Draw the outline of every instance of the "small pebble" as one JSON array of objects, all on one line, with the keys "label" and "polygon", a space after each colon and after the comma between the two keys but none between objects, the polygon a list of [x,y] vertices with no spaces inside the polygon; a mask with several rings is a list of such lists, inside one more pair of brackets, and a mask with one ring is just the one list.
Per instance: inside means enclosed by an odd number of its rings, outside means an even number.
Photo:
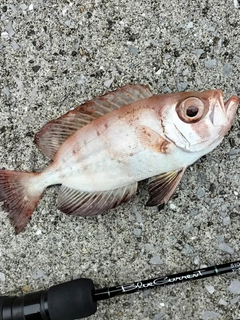
[{"label": "small pebble", "polygon": [[29,286],[27,285],[26,285],[22,287],[22,291],[26,293],[30,291],[31,290]]},{"label": "small pebble", "polygon": [[212,294],[215,290],[213,286],[211,285],[206,285],[205,287],[210,294]]},{"label": "small pebble", "polygon": [[34,103],[35,99],[36,99],[38,87],[36,86],[35,86],[31,93],[29,101],[30,103]]},{"label": "small pebble", "polygon": [[221,315],[220,313],[213,311],[204,311],[203,316],[203,318],[204,320],[213,319],[220,317]]},{"label": "small pebble", "polygon": [[232,70],[232,65],[229,63],[227,63],[223,66],[222,71],[223,75],[225,76],[229,76],[231,74]]},{"label": "small pebble", "polygon": [[151,243],[147,243],[145,246],[146,253],[147,252],[153,252],[154,251],[154,247]]},{"label": "small pebble", "polygon": [[179,91],[183,91],[187,88],[188,84],[188,82],[184,81],[186,82],[179,82],[177,85],[178,92]]},{"label": "small pebble", "polygon": [[11,9],[12,13],[16,14],[14,13],[17,13],[17,9],[14,5],[10,5],[10,11]]},{"label": "small pebble", "polygon": [[188,23],[186,27],[189,29],[193,28],[193,22],[192,21]]},{"label": "small pebble", "polygon": [[194,209],[190,211],[189,214],[191,217],[195,216],[199,214],[199,210],[195,209]]},{"label": "small pebble", "polygon": [[110,88],[111,84],[113,83],[113,79],[108,79],[110,80],[106,80],[104,83],[104,86],[108,88]]},{"label": "small pebble", "polygon": [[77,84],[81,85],[85,84],[86,80],[86,79],[85,75],[81,74],[78,78],[77,80]]},{"label": "small pebble", "polygon": [[132,206],[133,213],[135,214],[136,220],[138,223],[142,223],[143,221],[142,220],[142,216],[140,212],[138,210],[136,205],[134,203]]},{"label": "small pebble", "polygon": [[231,149],[229,153],[231,159],[232,158],[238,156],[240,153],[240,148],[236,148],[238,149]]},{"label": "small pebble", "polygon": [[69,27],[70,27],[71,23],[71,20],[69,19],[65,21],[65,25]]},{"label": "small pebble", "polygon": [[39,279],[43,277],[44,277],[45,273],[41,270],[36,270],[36,271],[32,273],[32,278],[35,280]]},{"label": "small pebble", "polygon": [[227,216],[223,218],[223,225],[227,226],[231,224],[231,221],[229,216]]},{"label": "small pebble", "polygon": [[207,59],[209,60],[205,60],[205,67],[209,69],[212,68],[214,68],[217,64],[217,63],[216,59]]},{"label": "small pebble", "polygon": [[179,38],[173,38],[172,40],[171,38],[172,43],[177,44],[179,44],[180,41]]},{"label": "small pebble", "polygon": [[0,273],[0,280],[1,282],[5,282],[5,274],[1,272]]},{"label": "small pebble", "polygon": [[28,8],[27,5],[23,4],[22,3],[19,7],[25,12]]},{"label": "small pebble", "polygon": [[198,59],[204,52],[204,50],[202,49],[196,49],[192,51],[193,54],[197,56],[198,56]]},{"label": "small pebble", "polygon": [[151,319],[153,320],[164,320],[166,318],[166,314],[162,312],[159,313],[154,316],[155,317]]},{"label": "small pebble", "polygon": [[2,7],[2,11],[5,12],[7,12],[7,6],[6,5]]},{"label": "small pebble", "polygon": [[234,253],[234,249],[229,246],[229,245],[224,242],[220,243],[219,244],[219,249],[230,254],[233,254]]},{"label": "small pebble", "polygon": [[155,256],[150,259],[150,264],[159,265],[161,265],[163,262],[160,258],[159,256]]},{"label": "small pebble", "polygon": [[217,239],[219,243],[223,243],[224,241],[224,235],[219,235],[218,234]]},{"label": "small pebble", "polygon": [[186,243],[184,247],[184,251],[186,255],[193,256],[199,255],[198,254],[193,247]]},{"label": "small pebble", "polygon": [[233,0],[233,3],[235,8],[239,8],[239,1],[237,0]]},{"label": "small pebble", "polygon": [[142,233],[142,229],[136,228],[135,228],[133,232],[136,237],[141,237]]},{"label": "small pebble", "polygon": [[2,90],[2,93],[6,95],[8,97],[10,94],[9,88],[8,87],[4,87]]},{"label": "small pebble", "polygon": [[38,72],[41,67],[38,65],[36,65],[32,67],[32,69],[34,72]]},{"label": "small pebble", "polygon": [[20,48],[18,44],[14,41],[12,41],[11,45],[14,51],[18,50]]},{"label": "small pebble", "polygon": [[178,208],[174,203],[170,202],[169,206],[171,210],[176,211],[177,211],[177,207]]},{"label": "small pebble", "polygon": [[238,280],[233,280],[229,286],[228,285],[227,290],[234,294],[240,294],[240,281]]},{"label": "small pebble", "polygon": [[2,32],[1,35],[1,37],[6,39],[7,37],[8,39],[8,33],[6,32]]},{"label": "small pebble", "polygon": [[13,77],[18,87],[18,89],[21,93],[23,90],[23,82],[18,78],[14,76]]},{"label": "small pebble", "polygon": [[233,298],[230,300],[231,305],[232,304],[234,304],[238,302],[239,300],[239,296],[237,296]]},{"label": "small pebble", "polygon": [[11,22],[9,20],[7,27],[6,25],[6,29],[10,38],[15,34],[14,30],[13,30]]},{"label": "small pebble", "polygon": [[211,26],[210,27],[209,26],[207,30],[210,32],[214,32],[215,31],[215,27]]},{"label": "small pebble", "polygon": [[227,301],[221,298],[218,303],[221,305],[227,306],[226,305],[228,304]]},{"label": "small pebble", "polygon": [[133,46],[129,46],[129,52],[134,55],[136,55],[138,51],[138,49],[137,48]]},{"label": "small pebble", "polygon": [[205,191],[201,186],[197,191],[197,197],[199,198],[203,198],[205,195]]}]

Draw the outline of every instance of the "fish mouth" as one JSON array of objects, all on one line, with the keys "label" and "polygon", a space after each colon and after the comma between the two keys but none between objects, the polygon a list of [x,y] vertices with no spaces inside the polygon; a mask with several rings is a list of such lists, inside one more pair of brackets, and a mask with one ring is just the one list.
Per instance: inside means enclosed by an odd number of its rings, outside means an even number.
[{"label": "fish mouth", "polygon": [[[240,98],[239,97],[235,95],[230,98],[225,102],[224,103],[222,91],[221,90],[217,90],[214,94],[213,98],[214,104],[213,102],[213,107],[209,115],[209,117],[212,123],[215,127],[221,126],[225,126],[227,124],[226,121],[231,125],[234,119],[238,106],[240,102]],[[218,105],[219,107],[216,106]]]},{"label": "fish mouth", "polygon": [[237,110],[238,106],[238,105],[240,102],[240,97],[239,97],[235,95],[230,98],[224,103],[224,108],[227,116],[230,122],[232,122]]}]

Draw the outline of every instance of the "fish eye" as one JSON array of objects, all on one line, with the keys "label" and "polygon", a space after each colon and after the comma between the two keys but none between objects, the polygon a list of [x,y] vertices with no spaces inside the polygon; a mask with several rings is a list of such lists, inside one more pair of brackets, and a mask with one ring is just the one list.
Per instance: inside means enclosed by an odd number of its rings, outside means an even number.
[{"label": "fish eye", "polygon": [[186,113],[188,117],[195,117],[198,113],[199,110],[197,106],[191,106],[187,108]]},{"label": "fish eye", "polygon": [[178,115],[181,120],[187,123],[194,123],[200,121],[206,113],[207,112],[206,107],[203,101],[200,99],[196,97],[188,97],[188,98],[182,101],[177,105],[176,110]]}]

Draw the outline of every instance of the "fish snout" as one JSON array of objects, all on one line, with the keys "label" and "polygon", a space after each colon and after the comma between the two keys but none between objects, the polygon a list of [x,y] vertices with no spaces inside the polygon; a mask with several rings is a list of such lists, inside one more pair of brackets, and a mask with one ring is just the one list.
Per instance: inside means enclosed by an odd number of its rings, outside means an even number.
[{"label": "fish snout", "polygon": [[224,103],[225,112],[227,113],[227,116],[230,121],[233,121],[233,119],[236,113],[238,106],[240,102],[240,97],[239,97],[235,95],[230,98]]}]

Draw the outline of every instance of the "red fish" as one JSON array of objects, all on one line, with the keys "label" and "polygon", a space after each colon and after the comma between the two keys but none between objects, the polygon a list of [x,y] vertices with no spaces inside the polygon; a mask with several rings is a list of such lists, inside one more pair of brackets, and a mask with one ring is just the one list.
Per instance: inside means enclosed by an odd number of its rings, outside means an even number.
[{"label": "red fish", "polygon": [[148,86],[138,85],[126,85],[126,86],[87,102],[59,118],[44,125],[40,132],[36,134],[35,141],[40,150],[53,161],[44,171],[32,173],[4,170],[0,170],[0,199],[3,203],[3,209],[8,212],[12,224],[17,234],[26,226],[45,188],[55,184],[61,184],[58,200],[58,208],[65,213],[83,216],[101,214],[123,202],[127,201],[136,193],[138,181],[150,178],[148,186],[149,192],[149,199],[146,205],[153,206],[165,203],[169,200],[181,179],[186,168],[202,156],[211,151],[218,145],[231,127],[240,100],[237,96],[233,96],[224,103],[221,90],[212,90],[201,92],[185,92],[157,95],[153,95]]}]

